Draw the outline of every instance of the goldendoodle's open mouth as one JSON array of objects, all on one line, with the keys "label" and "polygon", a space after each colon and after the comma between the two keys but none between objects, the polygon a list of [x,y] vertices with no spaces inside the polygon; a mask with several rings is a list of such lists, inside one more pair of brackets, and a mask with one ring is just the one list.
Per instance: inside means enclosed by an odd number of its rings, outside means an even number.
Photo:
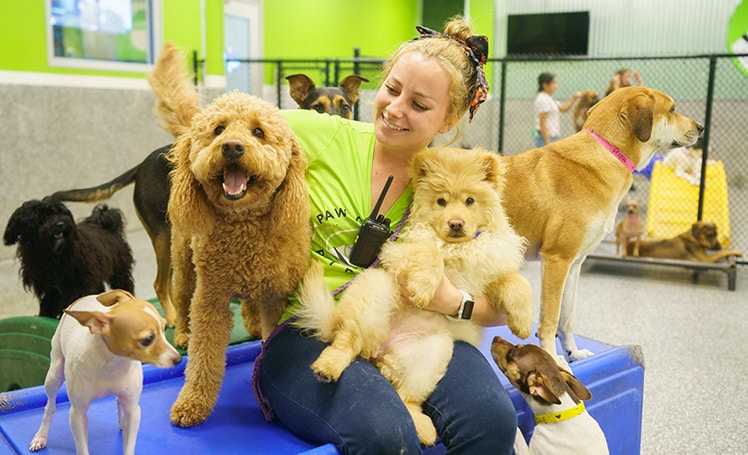
[{"label": "goldendoodle's open mouth", "polygon": [[250,186],[257,180],[256,176],[247,177],[247,172],[239,166],[235,164],[228,164],[224,169],[222,187],[224,191],[224,197],[230,200],[238,200],[246,195],[248,186]]}]

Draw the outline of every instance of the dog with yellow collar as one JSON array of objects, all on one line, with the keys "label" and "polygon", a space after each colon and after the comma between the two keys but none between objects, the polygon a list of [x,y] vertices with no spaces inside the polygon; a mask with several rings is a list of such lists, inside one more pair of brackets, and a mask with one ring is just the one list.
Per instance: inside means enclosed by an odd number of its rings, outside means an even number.
[{"label": "dog with yellow collar", "polygon": [[573,375],[561,367],[548,352],[536,345],[514,345],[497,335],[492,341],[491,350],[492,356],[497,365],[509,380],[522,394],[536,418],[536,425],[528,447],[519,430],[514,448],[516,454],[593,455],[607,455],[609,452],[606,439],[598,423],[585,409],[584,402],[592,397],[590,391]]}]

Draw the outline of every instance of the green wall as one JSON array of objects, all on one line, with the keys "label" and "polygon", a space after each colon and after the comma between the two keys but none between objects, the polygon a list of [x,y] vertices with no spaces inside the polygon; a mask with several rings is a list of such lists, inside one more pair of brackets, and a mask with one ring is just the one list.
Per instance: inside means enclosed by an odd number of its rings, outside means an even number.
[{"label": "green wall", "polygon": [[[415,36],[415,27],[420,21],[422,0],[316,0],[264,0],[264,57],[270,59],[291,59],[352,58],[355,46],[359,48],[363,57],[383,58],[389,56],[400,43]],[[144,72],[123,72],[54,67],[48,66],[46,34],[45,0],[0,0],[0,70],[66,74],[95,75],[142,78]],[[223,75],[223,0],[162,0],[163,40],[174,42],[188,51],[197,50],[199,58],[206,59],[208,75]],[[493,0],[472,0],[472,18],[477,32],[492,37],[494,7]],[[207,55],[202,55],[204,45]],[[201,36],[205,28],[206,36]]]}]

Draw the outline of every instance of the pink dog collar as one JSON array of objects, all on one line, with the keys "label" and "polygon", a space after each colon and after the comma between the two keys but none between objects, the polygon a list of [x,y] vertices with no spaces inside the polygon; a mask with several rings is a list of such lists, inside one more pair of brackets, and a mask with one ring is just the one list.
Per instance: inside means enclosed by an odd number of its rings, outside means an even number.
[{"label": "pink dog collar", "polygon": [[588,129],[583,130],[594,138],[609,151],[617,159],[632,172],[634,171],[636,167],[635,163],[628,158],[620,149],[614,146],[608,142],[596,133]]}]

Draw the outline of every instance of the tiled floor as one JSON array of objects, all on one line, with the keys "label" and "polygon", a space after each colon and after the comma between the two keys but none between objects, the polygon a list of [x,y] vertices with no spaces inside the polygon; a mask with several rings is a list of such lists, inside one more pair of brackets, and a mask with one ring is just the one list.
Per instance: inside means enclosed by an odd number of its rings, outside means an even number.
[{"label": "tiled floor", "polygon": [[[630,344],[641,345],[644,354],[645,378],[642,455],[690,454],[748,454],[748,385],[748,358],[742,348],[748,329],[748,268],[739,266],[737,291],[727,291],[727,275],[717,271],[703,272],[697,284],[692,284],[690,271],[667,267],[638,266],[600,261],[589,261],[584,267],[579,287],[576,331],[578,335],[615,345]],[[18,263],[4,260],[0,265],[0,318],[33,314],[38,310],[34,299],[22,289],[18,279]],[[155,275],[155,260],[147,235],[141,230],[127,233],[136,258],[136,295],[149,299],[155,295],[151,286]],[[536,316],[539,303],[540,262],[528,262],[523,272],[534,286]]]}]

